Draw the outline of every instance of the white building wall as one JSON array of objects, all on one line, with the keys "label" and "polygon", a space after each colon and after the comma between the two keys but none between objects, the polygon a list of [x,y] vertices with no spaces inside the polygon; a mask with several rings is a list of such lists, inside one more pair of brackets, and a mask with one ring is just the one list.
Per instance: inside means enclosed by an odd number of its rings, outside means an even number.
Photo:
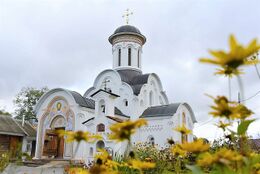
[{"label": "white building wall", "polygon": [[[138,67],[138,50],[142,48],[143,47],[139,44],[135,42],[121,42],[114,44],[112,48],[113,60],[113,69],[118,69],[126,67],[130,68],[141,69],[141,57],[142,51],[141,51],[140,52],[140,67]],[[131,64],[129,67],[128,62],[128,48],[131,48]],[[118,51],[119,47],[121,50],[121,64],[119,67],[118,62]]]}]

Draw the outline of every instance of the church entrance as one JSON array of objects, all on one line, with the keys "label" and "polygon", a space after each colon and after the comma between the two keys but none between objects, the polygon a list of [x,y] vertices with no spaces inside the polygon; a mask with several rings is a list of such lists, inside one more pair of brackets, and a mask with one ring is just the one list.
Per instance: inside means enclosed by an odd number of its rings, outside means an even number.
[{"label": "church entrance", "polygon": [[64,148],[65,144],[64,137],[60,137],[57,132],[59,130],[65,130],[65,122],[66,124],[64,117],[60,116],[56,116],[52,121],[50,127],[50,129],[46,129],[45,134],[44,144],[43,151],[43,155],[48,157],[49,158],[63,158],[64,152]]},{"label": "church entrance", "polygon": [[64,148],[64,139],[63,137],[59,137],[56,131],[59,130],[63,130],[66,128],[57,128],[59,129],[51,130],[46,130],[44,145],[43,150],[43,155],[48,157],[51,158],[63,158]]}]

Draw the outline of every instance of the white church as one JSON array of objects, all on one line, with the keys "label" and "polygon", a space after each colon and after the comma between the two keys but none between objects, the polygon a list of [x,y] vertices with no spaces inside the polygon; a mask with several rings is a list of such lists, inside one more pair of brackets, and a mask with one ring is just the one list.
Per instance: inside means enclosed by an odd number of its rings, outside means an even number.
[{"label": "white church", "polygon": [[[156,73],[143,73],[142,70],[142,52],[142,47],[146,41],[146,37],[142,34],[138,28],[127,24],[119,27],[114,32],[108,39],[112,47],[113,68],[105,70],[98,74],[94,81],[93,86],[86,90],[83,96],[76,92],[61,88],[56,88],[49,91],[42,96],[35,107],[35,111],[38,121],[37,136],[35,159],[53,158],[79,160],[91,161],[99,148],[106,148],[112,155],[123,154],[126,147],[126,143],[119,143],[112,141],[107,136],[111,133],[109,128],[111,124],[118,123],[128,120],[135,120],[139,118],[145,118],[149,124],[140,128],[132,137],[132,142],[146,142],[152,145],[156,144],[160,148],[164,148],[168,146],[167,139],[172,139],[176,142],[193,141],[193,135],[183,136],[173,129],[184,124],[188,129],[193,130],[193,126],[196,121],[195,116],[189,104],[185,103],[170,103],[162,86],[160,79]],[[104,138],[93,143],[81,142],[77,151],[75,151],[78,142],[68,143],[56,134],[57,129],[76,131],[80,130],[84,131],[88,131],[94,134],[99,134]]]}]

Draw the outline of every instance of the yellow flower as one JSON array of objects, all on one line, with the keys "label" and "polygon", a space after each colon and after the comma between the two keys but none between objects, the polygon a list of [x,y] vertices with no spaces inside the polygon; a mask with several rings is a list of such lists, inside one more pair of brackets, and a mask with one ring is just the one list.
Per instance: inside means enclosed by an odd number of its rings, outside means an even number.
[{"label": "yellow flower", "polygon": [[186,135],[192,133],[192,131],[186,128],[185,125],[181,125],[183,126],[180,126],[174,129],[175,130],[179,132],[184,135]]},{"label": "yellow flower", "polygon": [[69,168],[68,170],[68,174],[89,174],[89,171],[88,173],[87,169],[80,168],[76,168],[72,167],[74,168]]},{"label": "yellow flower", "polygon": [[229,119],[244,119],[250,116],[250,115],[254,113],[246,107],[242,104],[236,102],[228,101],[228,99],[224,96],[217,96],[216,98],[209,96],[214,99],[215,105],[210,107],[215,111],[208,113],[214,116],[212,117],[223,117]]},{"label": "yellow flower", "polygon": [[241,72],[238,68],[243,65],[248,65],[258,63],[258,61],[257,60],[253,60],[249,61],[247,59],[254,54],[260,49],[260,44],[259,46],[256,39],[252,40],[250,44],[248,46],[244,46],[238,43],[233,35],[231,35],[229,39],[230,50],[231,51],[227,52],[220,50],[221,51],[216,51],[210,50],[209,53],[214,57],[212,58],[202,58],[201,57],[200,62],[213,64],[218,65],[222,68],[215,73],[218,74],[223,74],[227,76],[237,75],[241,73]]},{"label": "yellow flower", "polygon": [[181,149],[179,145],[176,145],[172,147],[171,150],[174,155],[177,156],[185,157],[187,154],[187,152],[185,150]]},{"label": "yellow flower", "polygon": [[255,113],[253,113],[253,112],[244,105],[242,104],[238,104],[237,107],[237,109],[239,113],[239,117],[237,118],[241,119],[245,119]]},{"label": "yellow flower", "polygon": [[197,153],[207,151],[209,149],[210,145],[205,143],[203,139],[199,139],[195,141],[190,143],[186,142],[182,144],[180,144],[180,147],[182,150],[194,153]]},{"label": "yellow flower", "polygon": [[205,153],[198,157],[197,163],[198,165],[203,167],[213,165],[215,163],[227,165],[227,166],[235,162],[238,162],[243,160],[243,156],[238,153],[239,152],[234,151],[224,148],[223,148],[212,154],[211,154],[208,152]]},{"label": "yellow flower", "polygon": [[100,152],[95,155],[96,162],[98,165],[102,165],[106,167],[108,169],[112,169],[110,170],[117,169],[118,166],[120,166],[120,164],[112,160],[112,158],[105,149],[99,149],[98,151]]},{"label": "yellow flower", "polygon": [[128,166],[131,168],[138,169],[136,170],[142,171],[144,169],[154,168],[155,167],[155,163],[147,162],[143,162],[139,160],[131,160],[130,162],[129,160]]},{"label": "yellow flower", "polygon": [[244,158],[241,157],[243,156],[238,153],[239,152],[234,151],[224,148],[221,149],[215,153],[216,161],[219,163],[221,163],[225,165],[229,165],[231,162],[235,162],[240,161]]},{"label": "yellow flower", "polygon": [[136,129],[139,128],[144,125],[148,125],[147,124],[146,120],[142,119],[139,119],[135,121],[130,121],[130,120],[120,123],[113,124],[110,128],[111,132],[112,132],[109,137],[110,137],[110,139],[119,141],[130,140],[131,135],[135,133]]},{"label": "yellow flower", "polygon": [[198,165],[203,167],[212,165],[216,160],[217,159],[213,156],[215,155],[213,155],[208,152],[207,152],[203,154],[202,154],[197,161],[197,163]]},{"label": "yellow flower", "polygon": [[104,162],[108,160],[109,159],[111,159],[110,155],[108,153],[105,149],[98,149],[98,152],[100,153],[95,154],[95,159],[100,159]]},{"label": "yellow flower", "polygon": [[253,166],[256,170],[260,170],[260,162],[258,163],[257,163]]},{"label": "yellow flower", "polygon": [[221,121],[217,124],[216,125],[216,126],[224,130],[225,132],[226,127],[230,126],[232,124],[228,123],[225,123]]},{"label": "yellow flower", "polygon": [[93,142],[97,140],[103,138],[99,135],[94,135],[89,132],[77,131],[76,132],[63,130],[58,130],[57,132],[61,137],[66,136],[66,141],[69,142],[74,142],[72,141],[81,142],[79,141]]},{"label": "yellow flower", "polygon": [[89,169],[89,174],[118,174],[118,173],[117,171],[113,171],[113,170],[104,165],[97,165],[97,164],[93,166]]}]

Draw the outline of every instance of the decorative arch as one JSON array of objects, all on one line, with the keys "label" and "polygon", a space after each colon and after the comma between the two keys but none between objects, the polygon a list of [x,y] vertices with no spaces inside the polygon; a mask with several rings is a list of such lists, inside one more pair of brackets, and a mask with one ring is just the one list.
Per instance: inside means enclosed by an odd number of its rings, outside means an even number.
[{"label": "decorative arch", "polygon": [[[57,119],[62,118],[64,118],[65,122],[65,129],[68,130],[72,130],[72,132],[75,128],[75,116],[74,112],[70,109],[69,104],[66,98],[62,96],[56,96],[50,101],[42,117],[40,117],[38,126],[37,143],[37,149],[36,156],[41,158],[41,157],[43,153],[43,145],[45,136],[44,136],[47,129],[51,129],[51,124],[55,122],[55,119],[57,122]],[[56,110],[54,104],[58,101],[59,101],[63,103],[64,105],[60,111]],[[70,154],[68,156],[65,152],[64,155],[66,157],[72,157],[72,153],[73,145],[67,145],[67,143],[64,145],[71,149],[69,149]]]},{"label": "decorative arch", "polygon": [[65,117],[61,115],[56,115],[58,116],[53,117],[51,121],[50,122],[50,127],[51,129],[60,128],[64,127],[65,128],[67,123],[66,120],[66,118]]},{"label": "decorative arch", "polygon": [[[92,85],[96,88],[98,85],[98,81],[99,83],[100,79],[104,78],[104,77],[106,73],[108,77],[109,75],[113,80],[113,82],[117,82],[116,83],[120,81],[121,83],[121,78],[118,72],[114,70],[110,69],[107,69],[103,71],[100,73],[99,73],[94,82],[94,85]],[[111,76],[116,75],[113,77]],[[110,75],[107,74],[111,73],[110,74]]]}]

